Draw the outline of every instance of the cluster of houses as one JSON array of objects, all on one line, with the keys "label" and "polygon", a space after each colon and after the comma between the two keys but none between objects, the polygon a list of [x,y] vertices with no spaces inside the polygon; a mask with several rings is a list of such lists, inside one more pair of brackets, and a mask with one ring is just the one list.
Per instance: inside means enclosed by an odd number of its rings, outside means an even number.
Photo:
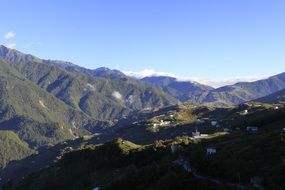
[{"label": "cluster of houses", "polygon": [[[210,121],[210,125],[215,128],[221,130],[224,132],[232,132],[232,128],[230,127],[221,127],[221,126],[217,120],[213,119]],[[259,128],[255,126],[248,126],[245,128],[248,133],[257,133],[259,130]],[[200,138],[202,136],[206,136],[202,134],[200,134],[200,132],[196,130],[195,132],[192,132],[192,137],[195,138]],[[197,119],[196,124],[202,124],[206,123],[205,120],[201,119]],[[243,113],[246,114],[248,113],[248,110],[244,110]]]},{"label": "cluster of houses", "polygon": [[[242,115],[246,115],[250,112],[246,109],[242,111],[241,113]],[[273,106],[275,107],[272,107],[269,109],[273,110],[277,110],[281,107],[277,106]]]},{"label": "cluster of houses", "polygon": [[[210,119],[210,126],[216,128],[218,130],[223,130],[225,132],[230,132],[233,130],[229,128],[221,128],[220,124],[219,123],[216,119],[212,119],[211,121]],[[206,137],[209,135],[207,134],[201,134],[196,128],[196,131],[192,132],[192,137],[195,138],[201,138]],[[196,122],[196,124],[202,124],[206,123],[206,121],[202,119],[197,119]]]},{"label": "cluster of houses", "polygon": [[159,123],[155,123],[153,124],[153,128],[155,128],[159,126],[167,126],[171,124],[171,121],[167,121],[161,120],[160,121]]},{"label": "cluster of houses", "polygon": [[[232,128],[230,127],[221,127],[221,126],[218,121],[214,118],[210,118],[209,121],[210,126],[215,128],[224,132],[232,132]],[[192,138],[195,139],[203,138],[208,137],[208,134],[203,134],[199,131],[197,129],[193,132],[192,133]],[[259,131],[259,127],[255,126],[246,126],[245,129],[247,133],[253,134],[257,133]],[[215,155],[217,152],[217,148],[212,146],[208,147],[207,146],[206,151],[207,155]],[[160,123],[157,123],[153,124],[154,127],[159,126],[169,125],[171,122],[169,121],[165,121],[161,120]],[[200,118],[196,120],[196,125],[202,125],[207,123],[209,122],[201,118]],[[178,147],[177,145],[172,145],[171,148],[172,153],[177,152],[175,151],[179,148]],[[250,112],[246,109],[241,112],[241,113],[245,115],[249,113]],[[180,159],[180,165],[183,165],[182,161]],[[276,109],[280,109],[277,106],[273,108]],[[285,133],[285,129],[284,127],[282,132]]]},{"label": "cluster of houses", "polygon": [[[196,139],[199,138],[207,137],[209,135],[207,134],[201,134],[196,128],[196,131],[192,132],[192,138]],[[259,128],[255,126],[247,126],[246,129],[247,132],[251,134],[257,133],[259,130]],[[217,153],[217,148],[215,147],[209,147],[207,148],[206,149],[207,155],[213,155]],[[221,128],[217,120],[211,120],[210,122],[211,126],[217,128],[217,129]],[[204,124],[205,122],[205,121],[201,119],[197,119],[196,124]],[[221,129],[225,132],[230,132],[233,130],[230,128],[223,128]],[[242,113],[246,114],[249,112],[246,110]],[[285,132],[285,127],[283,130],[284,134]]]}]

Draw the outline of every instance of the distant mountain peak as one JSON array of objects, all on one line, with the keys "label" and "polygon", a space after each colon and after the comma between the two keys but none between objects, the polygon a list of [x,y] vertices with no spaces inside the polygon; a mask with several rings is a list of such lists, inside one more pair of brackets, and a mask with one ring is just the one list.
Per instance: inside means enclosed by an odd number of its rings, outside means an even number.
[{"label": "distant mountain peak", "polygon": [[96,69],[94,69],[94,71],[99,72],[104,72],[115,73],[119,73],[123,75],[126,75],[124,74],[120,71],[116,69],[111,69],[107,67],[100,67]]},{"label": "distant mountain peak", "polygon": [[38,62],[42,62],[42,60],[37,57],[30,54],[25,54],[17,50],[13,49],[11,49],[3,45],[0,45],[0,57],[8,61],[13,62],[27,62],[31,61]]},{"label": "distant mountain peak", "polygon": [[9,48],[3,45],[0,45],[0,49],[7,49]]},{"label": "distant mountain peak", "polygon": [[115,69],[111,69],[106,67],[100,67],[94,70],[92,70],[93,76],[107,77],[110,78],[122,78],[126,79],[130,77],[127,77],[124,73],[120,71]]},{"label": "distant mountain peak", "polygon": [[168,76],[154,76],[150,77],[146,77],[140,80],[142,80],[142,81],[156,85],[160,87],[164,90],[164,92],[174,97],[180,101],[185,102],[189,101],[194,94],[207,92],[214,89],[212,87],[201,84],[197,82],[180,80],[174,77]]},{"label": "distant mountain peak", "polygon": [[10,51],[15,51],[17,50],[13,50],[3,45],[0,45],[0,55],[2,56],[6,54]]},{"label": "distant mountain peak", "polygon": [[94,70],[99,71],[103,71],[101,72],[105,71],[109,71],[112,70],[107,67],[100,67]]},{"label": "distant mountain peak", "polygon": [[168,85],[168,84],[176,82],[177,83],[182,83],[186,84],[186,83],[190,85],[190,84],[193,85],[197,85],[206,87],[210,89],[214,89],[212,87],[205,85],[201,84],[198,82],[190,80],[183,80],[170,76],[147,76],[149,77],[145,77],[142,79],[141,80],[152,83],[157,84],[159,84]]}]

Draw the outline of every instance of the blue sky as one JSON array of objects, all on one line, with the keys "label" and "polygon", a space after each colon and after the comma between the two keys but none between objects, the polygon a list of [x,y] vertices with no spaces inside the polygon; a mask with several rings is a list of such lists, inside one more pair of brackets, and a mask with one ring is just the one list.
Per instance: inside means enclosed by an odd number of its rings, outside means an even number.
[{"label": "blue sky", "polygon": [[140,72],[146,69],[151,70],[169,73],[186,78],[197,78],[222,80],[237,77],[253,77],[266,76],[285,72],[285,0],[279,0],[79,0],[1,0],[1,10],[2,20],[0,30],[1,37],[0,43],[9,46],[13,46],[18,50],[36,55],[41,58],[67,60],[88,68],[95,68],[103,66],[128,71]]}]

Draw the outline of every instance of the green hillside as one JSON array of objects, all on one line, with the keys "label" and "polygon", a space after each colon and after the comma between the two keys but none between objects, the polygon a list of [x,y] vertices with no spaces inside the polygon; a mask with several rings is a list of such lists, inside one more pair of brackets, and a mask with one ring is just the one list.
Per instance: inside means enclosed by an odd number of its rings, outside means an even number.
[{"label": "green hillside", "polygon": [[20,139],[28,144],[30,148],[36,149],[48,146],[52,146],[63,141],[76,138],[94,133],[102,132],[109,127],[115,124],[118,119],[125,117],[132,112],[143,109],[152,110],[176,103],[175,100],[154,87],[130,78],[123,79],[121,75],[114,78],[113,73],[105,70],[92,71],[93,75],[88,72],[84,72],[83,68],[79,71],[68,70],[58,65],[58,61],[48,61],[1,46],[0,47],[0,130],[9,130],[14,132],[18,135]]},{"label": "green hillside", "polygon": [[33,56],[0,46],[2,52],[0,56],[4,59],[19,72],[28,79],[47,91],[68,105],[74,108],[82,111],[94,119],[99,120],[111,120],[119,118],[123,115],[126,115],[132,111],[144,109],[155,109],[174,104],[177,103],[175,99],[165,94],[160,90],[152,86],[131,78],[125,77],[113,77],[113,74],[107,71],[99,73],[95,70],[93,75],[78,66],[73,66],[81,69],[72,70],[62,66],[63,63],[58,61],[50,61],[42,60]]},{"label": "green hillside", "polygon": [[[74,109],[45,91],[32,82],[26,79],[6,62],[2,61],[0,63],[0,100],[1,104],[0,111],[0,130],[12,130],[19,135],[21,139],[29,143],[33,147],[38,147],[51,143],[53,144],[67,139],[71,139],[79,135],[88,134],[89,132],[84,127],[94,123],[95,127],[95,121],[82,112]],[[72,126],[80,126],[77,128]]]},{"label": "green hillside", "polygon": [[[285,122],[281,121],[274,124],[263,126],[263,131],[259,134],[253,135],[249,135],[242,133],[238,133],[199,142],[189,140],[185,137],[181,139],[177,138],[174,142],[181,143],[179,150],[176,154],[172,154],[170,148],[171,142],[158,142],[151,146],[139,146],[123,140],[115,141],[99,146],[89,146],[83,149],[66,154],[60,161],[53,166],[31,175],[20,183],[18,189],[91,189],[97,187],[104,189],[190,189],[236,189],[243,186],[247,189],[254,189],[250,181],[254,178],[261,179],[260,186],[266,189],[284,189],[284,156],[284,142],[280,140],[280,129]],[[182,159],[188,161],[195,172],[191,173],[187,173],[182,166],[172,164],[177,160]],[[212,156],[206,155],[206,147],[213,146],[217,147],[217,154]],[[267,131],[271,128],[271,132]]]},{"label": "green hillside", "polygon": [[[130,142],[119,139],[100,146],[93,146],[67,154],[57,163],[52,167],[41,171],[30,176],[19,185],[16,189],[91,189],[97,187],[104,189],[163,189],[167,187],[166,189],[180,188],[186,189],[190,186],[200,189],[208,187],[214,187],[216,185],[202,181],[197,181],[182,170],[171,165],[171,160],[175,158],[164,145],[151,146],[147,147],[136,145]],[[171,178],[175,180],[175,185],[171,183]],[[114,156],[109,156],[111,154]]]},{"label": "green hillside", "polygon": [[[285,77],[284,73],[259,81],[248,83],[240,83],[215,89],[192,82],[182,82],[170,77],[158,77],[148,78],[142,81],[126,76],[120,71],[103,68],[92,70],[83,68],[68,62],[45,60],[0,46],[0,185],[4,184],[3,189],[93,189],[97,187],[104,189],[228,189],[284,189],[284,151],[285,136],[284,131],[285,119],[284,97]],[[217,152],[209,156],[206,150],[210,147]],[[256,131],[250,131],[247,126],[252,126]],[[175,99],[188,103],[175,105],[179,102]],[[193,131],[202,135],[192,136]]]},{"label": "green hillside", "polygon": [[[38,171],[16,184],[6,184],[6,187],[21,189],[91,189],[97,187],[104,189],[207,189],[237,189],[241,188],[248,189],[284,189],[284,144],[285,135],[282,131],[285,123],[284,118],[285,114],[284,109],[281,105],[279,110],[274,110],[270,104],[249,104],[231,109],[220,109],[201,107],[183,107],[177,114],[183,114],[188,109],[194,109],[191,113],[203,118],[213,116],[223,125],[232,126],[233,132],[212,134],[209,138],[195,139],[185,136],[177,136],[171,139],[158,139],[149,145],[138,145],[122,139],[113,140],[102,145],[94,144],[93,137],[88,140],[75,143],[74,149],[67,152],[63,152],[54,163],[49,163],[49,167]],[[244,128],[249,125],[258,126],[258,133],[250,133]],[[207,155],[207,147],[215,147],[218,152],[213,155]],[[192,172],[187,172],[183,165],[178,165],[182,160],[187,162],[186,166],[191,168]],[[175,153],[171,153],[171,147],[174,143],[176,148]],[[246,109],[248,110],[248,114],[241,113]],[[72,142],[68,142],[66,146],[72,146]]]},{"label": "green hillside", "polygon": [[20,139],[17,134],[11,131],[0,131],[0,168],[3,167],[5,167],[8,162],[12,160],[19,160],[24,158],[36,152],[29,148],[28,144],[20,140]]}]

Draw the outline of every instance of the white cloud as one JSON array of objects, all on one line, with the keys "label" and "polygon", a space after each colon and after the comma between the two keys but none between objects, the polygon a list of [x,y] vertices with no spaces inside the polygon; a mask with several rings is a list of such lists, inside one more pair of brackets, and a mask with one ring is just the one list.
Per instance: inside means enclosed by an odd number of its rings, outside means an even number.
[{"label": "white cloud", "polygon": [[168,76],[175,77],[175,75],[171,73],[163,72],[158,72],[152,69],[147,69],[140,71],[136,72],[130,71],[121,71],[125,74],[129,76],[141,79],[145,77],[154,76]]},{"label": "white cloud", "polygon": [[164,72],[158,72],[152,69],[147,69],[140,71],[136,72],[128,71],[123,71],[126,75],[140,79],[145,77],[152,76],[168,76],[177,78],[178,81],[185,81],[196,82],[214,87],[216,88],[227,85],[232,85],[238,82],[251,82],[267,78],[269,76],[246,76],[236,77],[232,77],[217,79],[213,78],[193,77],[180,77],[175,75],[175,74]]},{"label": "white cloud", "polygon": [[112,94],[112,96],[118,100],[123,101],[123,97],[122,96],[118,91],[114,91]]},{"label": "white cloud", "polygon": [[16,45],[15,43],[9,43],[11,44],[7,44],[6,47],[11,49],[15,49]]},{"label": "white cloud", "polygon": [[193,81],[199,82],[199,83],[211,86],[216,88],[228,85],[232,85],[237,83],[240,82],[251,82],[267,78],[269,76],[245,76],[241,77],[234,77],[218,79],[205,78],[193,77],[190,79]]},{"label": "white cloud", "polygon": [[7,32],[4,36],[4,37],[6,40],[10,40],[16,37],[15,36],[16,34],[14,32],[10,31],[11,32]]}]

